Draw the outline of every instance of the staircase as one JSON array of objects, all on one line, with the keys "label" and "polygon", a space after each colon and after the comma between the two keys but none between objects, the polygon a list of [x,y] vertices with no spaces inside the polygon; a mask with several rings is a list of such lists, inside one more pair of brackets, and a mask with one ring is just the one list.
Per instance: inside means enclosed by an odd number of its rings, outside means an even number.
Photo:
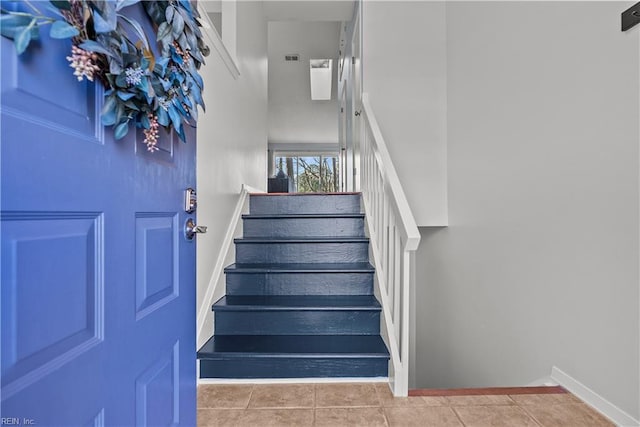
[{"label": "staircase", "polygon": [[251,194],[249,215],[243,215],[243,238],[236,240],[236,264],[226,267],[227,294],[213,305],[215,320],[214,336],[198,351],[201,378],[295,378],[344,377],[387,377],[389,353],[380,335],[380,305],[373,293],[374,270],[369,261],[369,241],[364,232],[364,216],[360,211],[360,193],[334,194]]}]

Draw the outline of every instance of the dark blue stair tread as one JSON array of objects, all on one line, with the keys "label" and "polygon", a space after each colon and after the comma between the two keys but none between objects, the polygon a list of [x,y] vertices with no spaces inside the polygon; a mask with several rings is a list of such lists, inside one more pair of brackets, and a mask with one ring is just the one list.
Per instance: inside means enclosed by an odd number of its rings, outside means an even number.
[{"label": "dark blue stair tread", "polygon": [[360,357],[377,358],[389,358],[389,353],[381,337],[376,335],[275,335],[271,336],[257,335],[218,335],[213,337],[199,350],[197,355],[199,359],[208,359],[222,356],[227,357],[253,357],[312,358],[316,357],[331,358],[356,358]]},{"label": "dark blue stair tread", "polygon": [[359,263],[286,263],[278,264],[274,263],[264,264],[247,264],[235,263],[225,268],[225,273],[330,273],[334,272],[343,273],[349,272],[350,273],[357,272],[372,273],[375,271],[373,266],[367,262],[361,262]]},{"label": "dark blue stair tread", "polygon": [[308,193],[291,195],[283,194],[256,196],[251,195],[250,200],[250,214],[313,214],[324,213],[328,214],[339,213],[362,213],[361,202],[361,195],[357,193],[347,194],[343,193],[339,194],[324,193],[316,194],[309,194]]},{"label": "dark blue stair tread", "polygon": [[304,193],[250,193],[250,196],[280,197],[311,196],[346,196],[361,195],[361,192],[308,192]]},{"label": "dark blue stair tread", "polygon": [[293,296],[289,295],[281,296],[262,295],[250,296],[231,296],[227,295],[218,300],[213,306],[213,311],[333,311],[337,310],[342,311],[348,310],[367,311],[380,311],[381,307],[374,295],[311,295]]},{"label": "dark blue stair tread", "polygon": [[256,244],[291,243],[368,243],[370,238],[362,237],[307,237],[301,236],[299,237],[246,237],[233,239],[236,244]]},{"label": "dark blue stair tread", "polygon": [[305,219],[328,218],[364,218],[366,214],[358,213],[319,213],[317,214],[243,214],[242,217],[244,219]]}]

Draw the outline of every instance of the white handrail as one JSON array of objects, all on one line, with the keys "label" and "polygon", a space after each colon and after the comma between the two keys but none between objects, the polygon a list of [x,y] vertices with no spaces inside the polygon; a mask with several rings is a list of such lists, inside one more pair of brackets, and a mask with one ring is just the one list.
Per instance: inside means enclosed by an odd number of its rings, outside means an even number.
[{"label": "white handrail", "polygon": [[418,247],[420,240],[420,234],[371,106],[367,93],[362,93],[362,101],[364,124],[361,137],[360,158],[360,184],[366,216],[373,262],[376,270],[376,281],[382,307],[384,333],[391,356],[391,371],[389,375],[393,394],[397,396],[408,396],[409,344],[409,296],[413,268],[412,264],[413,254]]},{"label": "white handrail", "polygon": [[[241,232],[239,225],[242,214],[246,212],[250,193],[263,193],[264,191],[259,190],[244,184],[243,184],[233,213],[211,276],[206,291],[203,301],[199,309],[197,319],[197,344],[199,348],[202,343],[201,336],[205,328],[207,315],[211,310],[214,296],[221,283],[224,283],[224,268],[235,237],[240,237]],[[211,333],[213,333],[213,325],[210,324]]]}]

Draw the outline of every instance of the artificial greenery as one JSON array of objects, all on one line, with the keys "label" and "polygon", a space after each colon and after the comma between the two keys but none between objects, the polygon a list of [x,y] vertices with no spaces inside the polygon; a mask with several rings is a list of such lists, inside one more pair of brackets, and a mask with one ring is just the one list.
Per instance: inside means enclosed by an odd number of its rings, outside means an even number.
[{"label": "artificial greenery", "polygon": [[[49,37],[59,39],[72,39],[71,54],[67,58],[78,81],[99,79],[106,88],[101,120],[104,126],[113,126],[115,139],[122,139],[128,132],[131,125],[143,129],[148,151],[156,151],[160,125],[168,131],[174,130],[182,141],[186,141],[184,125],[195,126],[198,116],[197,106],[205,107],[202,97],[203,81],[198,71],[209,51],[202,38],[198,12],[188,0],[143,1],[137,0],[62,0],[52,1],[44,7],[39,3],[24,0],[25,11],[0,8],[0,34],[13,40],[18,54],[22,54],[29,46],[31,41],[39,38],[39,28],[49,25]],[[156,32],[155,37],[159,54],[154,54],[154,47],[139,22],[123,14],[123,10],[141,2]]]}]

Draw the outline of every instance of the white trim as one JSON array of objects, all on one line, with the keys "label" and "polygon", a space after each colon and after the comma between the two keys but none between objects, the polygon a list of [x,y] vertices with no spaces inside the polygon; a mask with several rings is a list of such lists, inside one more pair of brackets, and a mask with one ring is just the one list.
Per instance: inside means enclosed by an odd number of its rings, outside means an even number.
[{"label": "white trim", "polygon": [[607,400],[588,387],[572,377],[555,366],[552,368],[551,379],[561,385],[618,426],[625,427],[635,427],[640,426],[640,421],[636,420],[630,415]]},{"label": "white trim", "polygon": [[198,2],[198,11],[201,16],[202,32],[211,46],[213,46],[226,66],[233,78],[238,79],[240,75],[239,67],[236,62],[227,49],[203,6],[203,2]]},{"label": "white trim", "polygon": [[553,380],[551,376],[547,376],[538,379],[527,384],[526,385],[525,387],[536,387],[545,386],[550,387],[560,385],[555,381]]},{"label": "white trim", "polygon": [[[640,46],[640,30],[639,32],[636,28],[636,33],[639,39],[639,48]],[[639,325],[638,331],[640,335],[640,315],[637,320],[638,320],[638,327]],[[640,398],[640,382],[638,385],[638,394]],[[640,134],[640,116],[638,121],[639,129],[638,127],[639,132],[639,136]],[[639,186],[640,188],[640,172],[638,175],[638,180]],[[640,90],[638,94],[638,98],[639,102],[640,102]],[[639,55],[639,71],[640,69],[640,53]],[[639,241],[640,239],[640,230],[638,236]],[[640,360],[638,360],[639,367],[640,369]],[[639,264],[639,274],[640,272],[640,262]],[[640,289],[640,282],[638,283],[639,287],[639,291]],[[640,103],[639,104],[639,113],[640,111]],[[640,80],[640,75],[638,77]],[[639,293],[639,298],[640,296],[640,291]],[[640,304],[640,299],[639,301],[639,306]],[[640,339],[639,342],[640,344]]]},{"label": "white trim", "polygon": [[205,327],[207,314],[211,308],[212,300],[218,285],[222,280],[226,259],[237,231],[237,227],[250,193],[263,193],[264,191],[258,190],[243,183],[238,201],[228,227],[217,259],[204,296],[201,306],[199,307],[197,319],[197,345],[200,346],[200,337]]},{"label": "white trim", "polygon": [[207,384],[300,384],[317,383],[321,384],[328,383],[388,383],[389,381],[388,377],[361,377],[330,378],[323,377],[319,378],[292,378],[238,379],[198,378],[198,384],[206,385]]},{"label": "white trim", "polygon": [[326,143],[319,142],[317,143],[313,142],[299,143],[290,143],[268,142],[268,149],[275,151],[286,152],[298,151],[299,152],[316,152],[314,151],[323,152],[339,152],[340,150],[339,143],[334,143],[330,142]]},{"label": "white trim", "polygon": [[404,250],[409,251],[413,251],[417,250],[421,237],[401,184],[387,148],[387,145],[383,137],[376,118],[369,102],[369,98],[367,93],[362,93],[362,105],[364,113],[372,135],[378,161],[390,189],[389,194],[397,206],[400,217],[399,223],[404,240]]},{"label": "white trim", "polygon": [[340,150],[323,150],[301,151],[271,150],[274,154],[273,158],[278,157],[320,157],[318,156],[327,157],[332,157],[339,158],[340,154]]},{"label": "white trim", "polygon": [[373,207],[369,205],[368,200],[363,197],[362,200],[367,218],[365,224],[367,235],[370,239],[369,245],[371,254],[370,259],[371,264],[374,265],[376,278],[374,286],[377,288],[382,309],[381,327],[386,335],[386,342],[390,355],[390,368],[393,368],[392,376],[394,383],[394,395],[398,397],[406,397],[408,393],[408,380],[405,387],[397,393],[395,384],[404,374],[402,371],[403,367],[401,349],[395,344],[399,342],[396,336],[388,293],[385,274],[381,274],[382,257],[380,253],[375,236],[375,229],[369,218]]},{"label": "white trim", "polygon": [[413,255],[419,244],[421,237],[374,114],[368,100],[368,94],[363,92],[361,101],[363,116],[360,141],[361,146],[359,163],[362,198],[365,212],[370,251],[375,269],[376,287],[382,307],[382,327],[391,358],[391,387],[395,397],[408,396],[410,360],[410,298],[412,275],[416,272],[411,262],[416,260]]},{"label": "white trim", "polygon": [[411,252],[411,270],[410,275],[411,281],[410,285],[409,304],[409,355],[408,378],[408,385],[409,389],[416,388],[417,376],[417,322],[416,281],[417,274],[416,267],[416,252]]}]

